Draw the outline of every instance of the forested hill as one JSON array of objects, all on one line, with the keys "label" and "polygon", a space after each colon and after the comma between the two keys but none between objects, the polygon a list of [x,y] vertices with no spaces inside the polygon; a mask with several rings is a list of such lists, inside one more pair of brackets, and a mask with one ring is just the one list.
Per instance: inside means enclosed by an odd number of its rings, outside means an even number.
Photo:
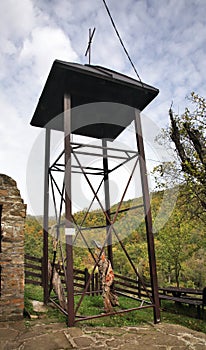
[{"label": "forested hill", "polygon": [[[162,287],[167,284],[201,288],[206,285],[206,245],[205,222],[196,216],[189,203],[184,200],[183,192],[180,187],[178,190],[172,190],[165,192],[156,192],[152,194],[151,199],[152,212],[154,223],[154,231],[157,266],[159,283]],[[118,216],[114,225],[115,231],[119,235],[117,240],[113,232],[113,240],[114,264],[115,272],[134,277],[132,269],[118,241],[120,238],[122,240],[135,265],[147,282],[149,275],[146,236],[144,221],[144,212],[142,204],[142,197],[134,200],[130,200],[123,202]],[[82,231],[88,242],[90,247],[94,249],[92,243],[93,239],[103,244],[106,234],[106,229],[100,227],[105,225],[105,217],[101,210],[93,210],[87,216],[84,222]],[[42,218],[37,218],[28,215],[26,223],[25,238],[25,252],[37,256],[42,256]],[[93,265],[93,259],[84,244],[80,234],[79,233],[74,250],[74,262],[76,267],[83,268],[87,267],[91,269]],[[86,209],[74,214],[74,219],[78,225],[82,224],[83,218],[85,217]],[[52,258],[53,242],[52,235],[49,235],[50,239],[50,258]],[[111,218],[114,218],[118,205],[111,207]],[[55,221],[52,217],[50,220],[50,226],[54,225]],[[63,238],[63,227],[60,231]],[[174,207],[171,215],[169,216],[172,207]],[[91,227],[99,227],[92,230]],[[129,209],[125,211],[121,210]]]}]

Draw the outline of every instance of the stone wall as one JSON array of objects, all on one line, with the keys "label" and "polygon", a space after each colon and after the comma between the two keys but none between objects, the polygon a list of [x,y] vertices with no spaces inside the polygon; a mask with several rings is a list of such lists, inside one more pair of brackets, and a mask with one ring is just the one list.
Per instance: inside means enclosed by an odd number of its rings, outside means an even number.
[{"label": "stone wall", "polygon": [[1,284],[0,297],[0,320],[14,320],[23,317],[24,299],[24,229],[26,213],[26,206],[21,198],[19,190],[17,189],[16,182],[11,178],[0,173],[0,205],[2,210],[1,219],[1,235],[0,258],[0,280]]}]

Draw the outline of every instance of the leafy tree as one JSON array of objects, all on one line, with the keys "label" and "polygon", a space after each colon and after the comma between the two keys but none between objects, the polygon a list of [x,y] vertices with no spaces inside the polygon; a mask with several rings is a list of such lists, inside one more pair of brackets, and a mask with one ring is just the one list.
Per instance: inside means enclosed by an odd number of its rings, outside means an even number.
[{"label": "leafy tree", "polygon": [[205,274],[206,264],[206,252],[204,248],[200,248],[199,250],[195,251],[187,261],[183,262],[183,263],[182,279],[187,288],[188,287],[197,288],[203,289],[206,285],[206,278]]},{"label": "leafy tree", "polygon": [[170,284],[175,283],[179,288],[182,267],[182,263],[187,260],[190,256],[192,251],[195,249],[193,245],[191,245],[191,232],[190,227],[187,223],[186,218],[182,217],[182,212],[176,207],[170,219],[162,229],[158,232],[157,239],[159,243],[156,250],[157,253],[158,267],[163,275],[165,280]]},{"label": "leafy tree", "polygon": [[32,216],[28,216],[25,225],[25,253],[38,257],[42,257],[42,252],[43,246],[42,241],[43,243],[42,234],[42,227],[38,221],[33,217]]},{"label": "leafy tree", "polygon": [[[180,282],[185,284],[189,283],[198,286],[204,284],[203,269],[204,264],[202,259],[198,259],[198,263],[190,264],[201,252],[205,251],[203,235],[204,237],[206,218],[206,144],[205,140],[206,134],[206,103],[205,99],[192,92],[189,102],[193,105],[192,109],[186,108],[184,114],[180,116],[174,114],[171,107],[169,111],[170,121],[170,126],[162,131],[161,135],[158,136],[158,142],[166,147],[173,155],[173,160],[161,164],[154,169],[157,186],[160,189],[168,190],[175,189],[178,193],[178,198],[175,210],[164,227],[158,232],[157,239],[157,263],[161,276],[170,283],[175,282],[178,286]],[[193,270],[197,267],[197,273]]]},{"label": "leafy tree", "polygon": [[191,205],[189,209],[194,216],[199,217],[205,221],[206,209],[206,139],[206,102],[204,98],[199,96],[195,93],[191,93],[190,101],[194,107],[192,112],[189,108],[186,108],[184,114],[180,116],[174,114],[171,107],[169,111],[170,121],[170,126],[167,130],[163,130],[162,135],[159,136],[158,141],[166,145],[171,148],[175,148],[176,158],[173,162],[164,163],[154,169],[159,187],[172,187],[175,185],[184,185],[181,189],[183,197],[185,195],[185,201],[189,201]]}]

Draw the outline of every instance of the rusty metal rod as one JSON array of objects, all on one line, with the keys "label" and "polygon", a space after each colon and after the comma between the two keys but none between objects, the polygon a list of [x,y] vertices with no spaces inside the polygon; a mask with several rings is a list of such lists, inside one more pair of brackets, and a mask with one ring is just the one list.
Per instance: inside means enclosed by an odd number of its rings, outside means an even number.
[{"label": "rusty metal rod", "polygon": [[116,170],[130,161],[136,157],[137,157],[137,154],[133,155],[133,156],[128,158],[123,162],[119,164],[110,170],[109,171],[110,173]]},{"label": "rusty metal rod", "polygon": [[[105,206],[105,210],[110,220],[107,219],[107,216],[106,219],[106,232],[108,232],[111,221],[110,210],[110,197],[109,178],[109,172],[108,157],[107,146],[107,142],[104,138],[102,141],[103,153],[103,159],[104,179],[104,188]],[[110,233],[108,237],[107,252],[109,261],[110,261],[112,268],[114,268],[113,258],[112,241],[112,234],[110,229]]]},{"label": "rusty metal rod", "polygon": [[150,308],[154,307],[154,304],[150,304],[152,305],[145,305],[134,308],[127,309],[125,310],[121,310],[114,312],[102,314],[96,315],[85,317],[84,317],[81,319],[76,320],[75,323],[82,321],[94,319],[105,317],[121,314],[130,312],[139,310],[143,309]]},{"label": "rusty metal rod", "polygon": [[[136,209],[141,208],[145,205],[141,204],[140,205],[134,206],[120,210],[119,209],[119,213],[120,213],[132,210]],[[111,215],[115,214],[115,212],[111,212]]]},{"label": "rusty metal rod", "polygon": [[[86,246],[92,257],[94,261],[96,261],[95,257],[85,238],[80,228],[77,226],[76,221],[73,215],[73,220],[78,230],[78,231],[80,234]],[[75,239],[77,236],[76,234],[76,236]]]},{"label": "rusty metal rod", "polygon": [[104,149],[120,152],[127,152],[138,155],[138,152],[137,151],[129,150],[121,149],[117,148],[109,147],[94,145],[86,144],[71,142],[71,145],[78,145],[80,147],[97,148],[95,149]]},{"label": "rusty metal rod", "polygon": [[128,260],[130,263],[136,275],[139,279],[142,285],[150,300],[153,301],[151,298],[151,296],[148,290],[147,289],[145,284],[142,278],[138,272],[132,260],[120,238],[118,234],[114,228],[114,227],[112,228],[122,248],[125,253],[125,254],[128,259]]},{"label": "rusty metal rod", "polygon": [[[136,275],[137,275],[141,282],[143,287],[148,295],[148,296],[151,300],[151,297],[148,291],[147,290],[143,280],[137,271],[137,270],[126,249],[120,239],[116,231],[113,226],[113,225],[115,222],[118,215],[118,212],[121,206],[124,199],[125,195],[130,183],[135,170],[138,162],[139,158],[137,158],[128,181],[127,185],[124,191],[120,202],[118,206],[114,217],[112,221],[104,210],[104,209],[96,194],[95,195],[93,187],[91,184],[86,174],[84,174],[87,181],[95,196],[99,203],[102,210],[104,214],[107,218],[111,225],[108,232],[109,234],[112,228],[116,236],[119,241],[121,246],[125,253]],[[81,165],[76,155],[75,156],[77,163],[79,163],[79,164],[81,168]],[[84,170],[82,168],[83,174],[84,172]]]},{"label": "rusty metal rod", "polygon": [[65,152],[65,150],[63,150],[58,157],[50,167],[51,168],[56,165],[57,161],[62,157]]},{"label": "rusty metal rod", "polygon": [[[95,198],[95,196],[94,196],[85,214],[84,215],[84,216],[80,225],[80,227],[83,225],[92,206],[94,202]],[[96,193],[95,191],[96,195],[97,195],[102,185],[103,181],[103,179],[102,179],[98,187]],[[74,241],[74,244],[77,237],[77,234]],[[79,228],[79,225],[78,226]]]},{"label": "rusty metal rod", "polygon": [[50,151],[50,145],[51,133],[50,129],[46,128],[45,141],[45,154],[44,175],[44,207],[43,228],[43,268],[42,275],[43,279],[44,295],[44,303],[47,304],[49,299],[49,292],[48,285],[49,281],[48,276],[48,227],[49,205],[49,173]]},{"label": "rusty metal rod", "polygon": [[143,198],[145,213],[145,220],[147,240],[149,261],[150,271],[150,275],[152,290],[152,295],[155,307],[154,308],[154,323],[160,323],[160,306],[158,288],[157,274],[156,265],[155,251],[154,244],[154,240],[152,224],[152,220],[149,190],[147,175],[146,162],[145,156],[143,139],[141,123],[140,114],[139,110],[135,109],[135,122],[136,138],[137,146],[140,156],[140,169]]},{"label": "rusty metal rod", "polygon": [[[127,157],[117,156],[112,155],[108,155],[108,158],[121,159],[128,159]],[[88,153],[87,152],[79,151],[73,151],[73,153],[84,155],[87,155],[88,157]],[[102,157],[102,154],[98,153],[89,153],[89,155],[95,156]]]},{"label": "rusty metal rod", "polygon": [[107,242],[108,236],[110,232],[110,229],[109,229],[106,236],[104,243],[102,246],[102,247],[94,265],[91,273],[87,281],[85,288],[81,297],[76,307],[75,312],[75,316],[81,304],[86,292],[87,292],[88,289],[92,278],[94,274],[94,272],[101,258],[101,256],[104,250],[106,242]]},{"label": "rusty metal rod", "polygon": [[[103,207],[90,181],[82,168],[81,164],[76,154],[74,153],[73,153],[75,158],[81,169],[89,185],[101,208],[108,221],[111,225],[107,233],[105,241],[99,254],[99,256],[93,268],[92,274],[90,276],[86,285],[85,290],[86,292],[88,288],[93,274],[100,260],[103,250],[111,231],[111,229],[118,215],[118,211],[121,206],[122,203],[128,187],[136,167],[138,160],[138,158],[136,161],[131,175],[125,190],[122,197],[121,202],[117,209],[115,216],[112,222],[106,212],[105,212]],[[75,310],[75,314],[76,314],[80,306],[85,294],[84,293],[81,297],[79,302]]]},{"label": "rusty metal rod", "polygon": [[71,96],[65,92],[64,97],[64,136],[65,158],[65,218],[65,225],[66,247],[66,273],[67,279],[66,283],[67,291],[67,303],[68,319],[67,317],[68,326],[70,327],[74,326],[75,319],[74,304],[74,283],[73,260],[73,247],[72,236],[70,230],[72,227],[72,215],[71,184],[71,159],[72,149],[70,144],[71,140]]},{"label": "rusty metal rod", "polygon": [[65,314],[67,317],[68,315],[68,313],[57,303],[51,298],[48,300],[53,303],[58,309],[59,307],[59,310]]}]

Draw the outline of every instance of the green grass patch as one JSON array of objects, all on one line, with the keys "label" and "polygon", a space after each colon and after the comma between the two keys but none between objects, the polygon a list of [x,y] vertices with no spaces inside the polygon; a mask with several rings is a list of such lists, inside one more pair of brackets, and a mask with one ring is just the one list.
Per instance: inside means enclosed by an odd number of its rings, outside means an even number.
[{"label": "green grass patch", "polygon": [[194,306],[190,306],[183,304],[174,304],[174,302],[164,301],[163,300],[161,304],[162,310],[161,314],[162,322],[177,324],[187,327],[196,331],[200,331],[206,333],[206,312],[202,313],[202,309],[201,312],[201,319],[197,319],[197,308]]},{"label": "green grass patch", "polygon": [[[197,309],[194,307],[190,307],[186,305],[176,305],[172,302],[162,301],[161,310],[162,308],[161,317],[162,322],[181,325],[197,331],[200,331],[206,333],[206,314],[202,320],[197,319]],[[76,324],[79,328],[86,325],[91,326],[109,327],[132,326],[137,326],[141,324],[153,323],[153,308],[148,308],[135,311],[94,319],[79,322]],[[77,314],[80,316],[92,316],[104,313],[103,306],[103,300],[101,296],[85,296]],[[25,285],[25,307],[27,311],[34,314],[30,300],[34,300],[43,301],[43,290],[40,286]],[[66,323],[67,319],[65,315],[61,313],[58,309],[48,304],[48,311],[44,316],[44,322],[62,322]],[[119,297],[120,307],[115,308],[114,310],[122,310],[137,307],[139,306],[139,302],[125,297]],[[81,297],[77,296],[75,298],[75,306]]]},{"label": "green grass patch", "polygon": [[42,287],[29,284],[26,284],[25,287],[25,293],[24,291],[25,301],[27,301],[29,299],[33,300],[42,301],[43,301],[43,289]]},{"label": "green grass patch", "polygon": [[[27,284],[26,283],[25,288],[24,298],[25,310],[31,315],[35,315],[41,317],[42,317],[42,313],[35,312],[33,309],[33,304],[32,306],[31,300],[35,300],[43,302],[43,287]],[[66,316],[63,314],[56,308],[51,305],[48,305],[48,310],[43,316],[45,321],[49,322],[47,323],[54,322],[62,322],[66,323]]]},{"label": "green grass patch", "polygon": [[[89,321],[82,321],[78,323],[78,325],[85,324],[92,326],[105,326],[109,327],[120,326],[133,326],[135,325],[153,321],[153,309],[151,308],[149,309],[145,309],[124,313],[119,314],[111,316],[88,320]],[[92,296],[94,297],[85,296],[81,305],[78,311],[78,316],[92,316],[100,314],[104,314],[103,300],[101,296]],[[114,308],[114,311],[126,310],[132,308],[137,307],[141,304],[139,302],[123,297],[119,297],[120,307]],[[79,299],[76,298],[77,303]]]}]

